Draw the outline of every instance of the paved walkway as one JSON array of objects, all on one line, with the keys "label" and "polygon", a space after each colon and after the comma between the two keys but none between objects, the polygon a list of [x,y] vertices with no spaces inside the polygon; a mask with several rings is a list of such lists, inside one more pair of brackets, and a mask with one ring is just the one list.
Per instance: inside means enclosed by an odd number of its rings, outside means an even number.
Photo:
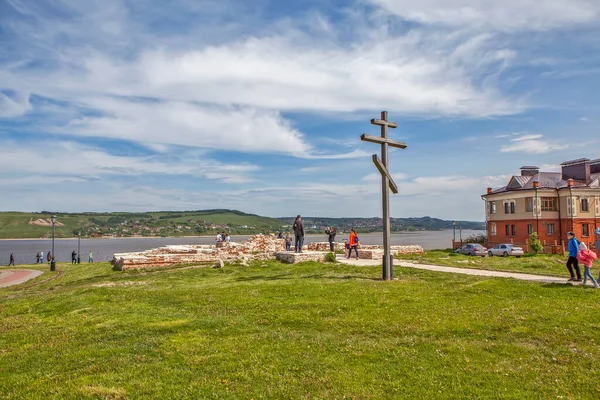
[{"label": "paved walkway", "polygon": [[22,269],[20,270],[0,270],[0,288],[6,287],[23,283],[38,276],[42,275],[43,271],[34,270]]},{"label": "paved walkway", "polygon": [[[579,282],[568,282],[566,277],[557,277],[511,272],[505,272],[499,271],[464,268],[442,266],[423,264],[417,264],[398,260],[394,260],[394,267],[399,267],[412,268],[439,272],[452,273],[480,276],[507,278],[529,281],[547,283],[570,284],[577,285],[582,284]],[[347,259],[339,256],[337,261],[344,264],[360,266],[381,266],[381,261],[377,260]]]}]

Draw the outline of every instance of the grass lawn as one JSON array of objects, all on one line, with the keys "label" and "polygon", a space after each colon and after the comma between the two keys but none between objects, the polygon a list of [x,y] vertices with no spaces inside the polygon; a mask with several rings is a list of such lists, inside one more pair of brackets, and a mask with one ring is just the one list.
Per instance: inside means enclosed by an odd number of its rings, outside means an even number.
[{"label": "grass lawn", "polygon": [[171,399],[228,398],[410,398],[433,399],[481,398],[600,399],[599,370],[600,289],[551,285],[396,268],[397,281],[379,282],[380,268],[327,265],[308,263],[292,266],[267,261],[247,267],[227,266],[222,269],[173,269],[166,271],[114,272],[107,263],[73,265],[57,264],[62,276],[43,282],[56,274],[48,272],[23,286],[42,281],[38,286],[0,288],[0,399],[44,398]]},{"label": "grass lawn", "polygon": [[[546,275],[569,278],[569,274],[566,265],[566,257],[561,257],[557,255],[541,254],[537,255],[529,254],[523,256],[519,258],[513,257],[499,257],[495,256],[477,257],[470,256],[454,253],[450,249],[446,250],[439,250],[427,251],[422,255],[406,255],[398,256],[399,259],[423,264],[441,265],[454,267],[484,269],[513,272],[518,272],[541,275]],[[596,265],[596,268],[592,269],[594,276],[597,277],[598,269]]]}]

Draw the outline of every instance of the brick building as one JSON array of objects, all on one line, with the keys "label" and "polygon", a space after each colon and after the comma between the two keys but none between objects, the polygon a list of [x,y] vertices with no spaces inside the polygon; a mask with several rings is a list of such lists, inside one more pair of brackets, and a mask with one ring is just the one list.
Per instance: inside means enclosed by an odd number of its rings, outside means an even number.
[{"label": "brick building", "polygon": [[590,246],[595,240],[593,232],[595,228],[600,226],[600,160],[580,159],[561,163],[561,172],[541,172],[538,167],[530,166],[521,167],[521,175],[512,177],[506,186],[497,189],[487,188],[487,194],[482,196],[486,205],[486,218],[488,241],[488,246],[504,243],[526,244],[531,233],[537,232],[540,239],[545,246],[561,246],[566,243],[566,232],[574,231],[578,239]]}]

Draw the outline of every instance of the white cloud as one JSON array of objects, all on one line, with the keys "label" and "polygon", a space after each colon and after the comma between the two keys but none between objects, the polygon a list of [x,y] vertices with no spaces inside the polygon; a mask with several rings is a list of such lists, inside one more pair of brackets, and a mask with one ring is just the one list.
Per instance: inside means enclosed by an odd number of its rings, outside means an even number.
[{"label": "white cloud", "polygon": [[20,93],[15,96],[10,96],[0,91],[0,118],[7,118],[16,117],[20,116],[24,114],[28,111],[32,109],[31,105],[29,102],[29,97],[27,93]]},{"label": "white cloud", "polygon": [[49,142],[45,141],[23,145],[13,142],[5,141],[0,144],[0,170],[5,171],[0,180],[0,186],[12,186],[43,185],[47,183],[95,181],[116,176],[142,176],[146,175],[181,176],[190,176],[221,181],[227,183],[246,183],[253,180],[251,174],[259,170],[257,166],[249,164],[221,163],[205,157],[188,159],[161,161],[149,156],[118,156],[72,142]]},{"label": "white cloud", "polygon": [[191,146],[245,152],[273,152],[290,154],[301,156],[309,153],[311,149],[305,142],[302,134],[293,128],[278,112],[245,107],[219,107],[180,102],[141,102],[106,97],[86,99],[87,104],[105,112],[102,116],[87,116],[70,122],[56,131],[67,134],[126,139],[142,143]]},{"label": "white cloud", "polygon": [[510,140],[510,144],[501,147],[499,151],[505,153],[512,152],[521,152],[535,154],[543,154],[566,149],[570,147],[569,145],[544,139],[544,135],[538,134],[513,134],[515,135],[519,135]]},{"label": "white cloud", "polygon": [[415,1],[411,0],[369,0],[389,11],[405,19],[426,24],[436,24],[454,27],[473,27],[498,30],[547,30],[553,28],[575,26],[597,21],[600,16],[600,4],[595,0],[430,0]]}]

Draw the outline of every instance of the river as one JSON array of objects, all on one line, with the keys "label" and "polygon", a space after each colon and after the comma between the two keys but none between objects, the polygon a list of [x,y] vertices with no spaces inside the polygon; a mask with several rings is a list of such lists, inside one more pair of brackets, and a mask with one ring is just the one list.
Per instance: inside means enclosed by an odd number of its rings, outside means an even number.
[{"label": "river", "polygon": [[[80,247],[81,261],[88,262],[88,253],[92,250],[94,261],[104,261],[111,260],[114,253],[134,252],[147,250],[167,245],[188,244],[211,244],[215,243],[214,237],[200,236],[202,237],[132,238],[93,239],[81,239]],[[10,254],[14,253],[16,264],[31,264],[36,262],[36,254],[40,251],[44,252],[45,258],[52,247],[52,239],[16,239],[12,240],[0,240],[0,265],[6,265],[9,261]],[[425,250],[450,248],[453,234],[452,230],[432,231],[393,233],[391,239],[391,245],[421,245]],[[78,241],[76,237],[71,239],[55,239],[56,260],[60,262],[70,261],[72,251],[78,249]],[[362,244],[381,245],[383,239],[381,233],[363,233],[358,235]],[[305,243],[327,241],[327,235],[306,235]],[[474,235],[482,235],[485,231],[462,230],[462,239]],[[232,236],[232,241],[240,242],[248,239],[252,236]],[[337,240],[342,241],[348,235],[338,235]],[[456,230],[456,240],[459,240],[460,231]]]}]

